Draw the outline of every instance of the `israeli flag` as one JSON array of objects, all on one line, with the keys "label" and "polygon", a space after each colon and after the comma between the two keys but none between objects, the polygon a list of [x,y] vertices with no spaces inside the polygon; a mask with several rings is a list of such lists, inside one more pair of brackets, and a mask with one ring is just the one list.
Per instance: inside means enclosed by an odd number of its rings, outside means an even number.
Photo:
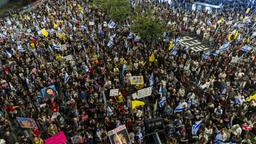
[{"label": "israeli flag", "polygon": [[10,89],[15,92],[16,92],[16,90],[12,84],[10,83],[9,82]]},{"label": "israeli flag", "polygon": [[237,96],[235,99],[235,103],[238,105],[241,105],[242,103],[242,101],[241,96]]},{"label": "israeli flag", "polygon": [[67,83],[69,81],[70,77],[67,72],[65,72],[64,77],[64,83]]},{"label": "israeli flag", "polygon": [[124,76],[124,74],[127,68],[126,64],[123,64],[121,74],[121,78],[125,77]]},{"label": "israeli flag", "polygon": [[134,34],[130,32],[128,36],[127,35],[127,39],[133,39],[134,38]]},{"label": "israeli flag", "polygon": [[11,59],[12,55],[10,52],[6,51],[5,52],[5,53],[9,59],[10,57]]},{"label": "israeli flag", "polygon": [[252,38],[254,38],[256,35],[256,31],[254,31],[251,37]]},{"label": "israeli flag", "polygon": [[150,86],[153,86],[154,84],[154,76],[153,72],[152,72],[149,79]]},{"label": "israeli flag", "polygon": [[182,104],[183,103],[179,103],[177,107],[175,108],[174,113],[183,112],[185,109]]},{"label": "israeli flag", "polygon": [[18,44],[17,48],[20,53],[21,51],[21,53],[25,52],[25,50],[22,46],[21,44]]},{"label": "israeli flag", "polygon": [[82,25],[81,28],[84,28],[82,29],[88,33],[88,27],[86,25]]},{"label": "israeli flag", "polygon": [[201,120],[194,123],[196,124],[193,124],[192,129],[192,135],[197,135],[197,133],[199,129],[200,128],[203,121],[203,119]]},{"label": "israeli flag", "polygon": [[191,100],[190,98],[188,101],[188,105],[189,109],[193,104],[194,106],[193,102],[192,98]]},{"label": "israeli flag", "polygon": [[205,60],[209,59],[210,53],[211,52],[208,52],[203,54],[203,59]]},{"label": "israeli flag", "polygon": [[53,49],[55,49],[59,51],[61,51],[61,47],[58,45],[54,44],[53,47]]},{"label": "israeli flag", "polygon": [[168,36],[167,38],[168,34],[169,33],[165,32],[164,31],[163,36],[164,41],[168,41],[167,40]]},{"label": "israeli flag", "polygon": [[251,46],[245,45],[245,46],[241,48],[241,52],[242,51],[247,53],[252,50],[252,47]]},{"label": "israeli flag", "polygon": [[227,43],[223,45],[219,48],[219,53],[227,50],[230,46],[231,45],[229,41],[228,43]]},{"label": "israeli flag", "polygon": [[108,27],[111,29],[116,28],[116,23],[112,20],[110,20],[108,24]]},{"label": "israeli flag", "polygon": [[166,105],[166,97],[162,97],[162,98],[159,102],[159,107],[162,108]]},{"label": "israeli flag", "polygon": [[173,55],[177,55],[177,48],[174,46],[173,50],[172,48],[172,53]]},{"label": "israeli flag", "polygon": [[110,49],[111,48],[114,46],[114,42],[111,40],[110,40],[107,45]]}]

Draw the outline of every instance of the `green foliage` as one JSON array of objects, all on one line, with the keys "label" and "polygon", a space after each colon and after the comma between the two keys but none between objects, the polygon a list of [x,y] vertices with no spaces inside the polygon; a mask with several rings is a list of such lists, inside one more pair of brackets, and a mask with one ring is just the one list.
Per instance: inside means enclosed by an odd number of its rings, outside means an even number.
[{"label": "green foliage", "polygon": [[129,2],[129,0],[94,0],[94,5],[95,5],[99,7],[109,16],[115,21],[120,22],[118,23],[123,23],[131,14],[131,8]]},{"label": "green foliage", "polygon": [[138,34],[141,38],[143,40],[149,42],[155,42],[162,39],[164,31],[165,31],[165,26],[163,22],[159,19],[158,18],[158,17],[151,13],[147,13],[146,15],[139,15],[135,17],[131,28],[134,33]]}]

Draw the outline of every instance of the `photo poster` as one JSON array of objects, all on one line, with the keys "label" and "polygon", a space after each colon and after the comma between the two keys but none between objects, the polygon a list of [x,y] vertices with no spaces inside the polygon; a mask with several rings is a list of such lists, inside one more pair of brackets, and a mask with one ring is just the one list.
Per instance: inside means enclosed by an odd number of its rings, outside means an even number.
[{"label": "photo poster", "polygon": [[147,97],[151,95],[152,93],[152,87],[147,87],[149,88],[146,88],[139,90],[135,93],[132,94],[133,99],[139,99]]},{"label": "photo poster", "polygon": [[56,97],[58,95],[55,85],[50,85],[50,86],[42,88],[40,91],[39,99],[40,97],[42,101],[47,101],[52,98]]},{"label": "photo poster", "polygon": [[130,79],[130,83],[133,85],[140,85],[144,84],[144,80],[143,76],[131,76]]},{"label": "photo poster", "polygon": [[16,118],[16,119],[19,124],[22,128],[33,128],[31,129],[36,128],[37,128],[37,126],[35,120],[31,118],[19,117]]},{"label": "photo poster", "polygon": [[109,96],[114,97],[114,96],[118,96],[119,94],[119,89],[110,89],[110,93]]},{"label": "photo poster", "polygon": [[108,132],[108,136],[111,143],[112,144],[131,144],[129,137],[128,132],[125,125],[123,125],[119,126],[119,127],[112,130]]}]

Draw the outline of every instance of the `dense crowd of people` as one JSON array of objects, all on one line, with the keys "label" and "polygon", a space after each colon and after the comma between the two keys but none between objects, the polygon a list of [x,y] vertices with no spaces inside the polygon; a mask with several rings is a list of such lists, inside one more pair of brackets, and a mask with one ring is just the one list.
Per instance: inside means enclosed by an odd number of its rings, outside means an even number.
[{"label": "dense crowd of people", "polygon": [[[130,27],[132,20],[128,18],[126,24],[111,23],[111,19],[90,2],[81,0],[47,0],[29,12],[7,16],[0,20],[0,45],[1,49],[0,78],[1,83],[0,100],[0,143],[39,143],[63,130],[70,143],[84,143],[88,144],[103,143],[109,143],[107,132],[125,123],[131,143],[147,143],[144,122],[146,120],[160,117],[164,119],[166,143],[170,144],[181,143],[218,143],[236,143],[251,144],[256,142],[256,120],[255,109],[256,75],[255,22],[256,18],[253,14],[253,10],[236,11],[237,7],[225,9],[220,12],[209,12],[188,11],[176,5],[175,7],[158,4],[144,3],[149,7],[160,12],[160,19],[165,21],[168,30],[165,35],[165,40],[158,42],[154,48],[150,48],[151,44],[143,41],[136,35],[131,32]],[[209,47],[208,51],[194,52],[188,47],[182,47],[176,39],[185,35],[190,35],[199,39]],[[132,94],[138,90],[153,86],[152,95],[143,99],[146,105],[131,109]],[[33,118],[38,126],[31,129],[23,129],[17,121],[17,117]],[[130,76],[144,76],[144,85],[130,85]],[[108,96],[111,89],[119,89],[119,95],[115,97]],[[231,45],[223,51],[218,51],[221,46],[227,43]],[[50,93],[49,97],[44,96],[44,90],[51,86],[51,91],[45,90]],[[173,40],[175,44],[171,50],[169,44]],[[242,49],[246,45],[252,48],[247,50]],[[153,53],[155,59],[149,61]]]}]

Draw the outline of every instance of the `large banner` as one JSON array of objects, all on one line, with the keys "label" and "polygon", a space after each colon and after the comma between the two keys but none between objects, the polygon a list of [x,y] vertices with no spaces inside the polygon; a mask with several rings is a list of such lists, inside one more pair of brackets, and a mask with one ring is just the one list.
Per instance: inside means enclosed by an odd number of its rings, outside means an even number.
[{"label": "large banner", "polygon": [[140,85],[144,84],[144,81],[143,76],[131,76],[130,79],[130,83],[133,85]]},{"label": "large banner", "polygon": [[127,130],[125,125],[123,125],[119,126],[119,127],[112,130],[108,132],[108,136],[111,143],[112,144],[131,144],[128,134]]},{"label": "large banner", "polygon": [[60,132],[49,138],[45,140],[45,144],[65,144],[67,140],[67,139],[63,131]]},{"label": "large banner", "polygon": [[30,118],[18,117],[16,119],[22,128],[32,128],[32,129],[37,127],[36,122],[35,123],[34,119]]},{"label": "large banner", "polygon": [[135,93],[132,94],[133,99],[139,99],[147,97],[151,95],[152,93],[152,87],[147,87],[149,88],[146,88],[139,90]]}]

